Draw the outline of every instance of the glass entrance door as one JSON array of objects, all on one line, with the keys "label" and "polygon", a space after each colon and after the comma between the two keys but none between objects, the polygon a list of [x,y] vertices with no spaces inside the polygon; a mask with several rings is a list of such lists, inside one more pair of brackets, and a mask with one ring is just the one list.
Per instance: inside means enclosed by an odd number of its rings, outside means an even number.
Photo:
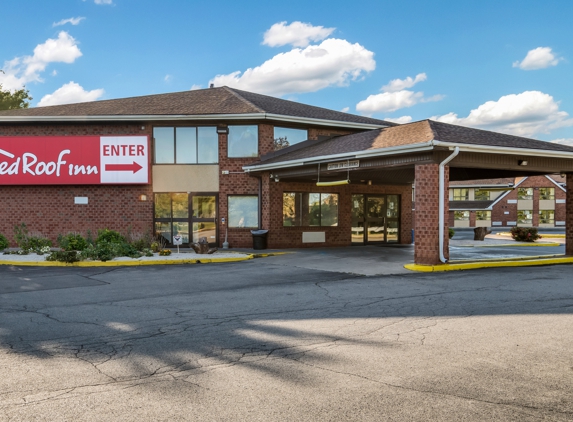
[{"label": "glass entrance door", "polygon": [[352,243],[356,244],[399,243],[400,211],[399,195],[360,195],[352,195]]},{"label": "glass entrance door", "polygon": [[161,236],[168,245],[173,245],[173,236],[178,235],[182,236],[184,246],[188,247],[189,243],[198,242],[201,237],[205,237],[211,246],[217,246],[217,195],[209,193],[156,193],[154,214],[155,232],[157,236]]},{"label": "glass entrance door", "polygon": [[216,195],[210,195],[196,194],[191,196],[190,202],[192,211],[191,214],[192,241],[196,243],[203,237],[207,238],[207,240],[211,245],[216,246],[217,242],[217,200]]}]

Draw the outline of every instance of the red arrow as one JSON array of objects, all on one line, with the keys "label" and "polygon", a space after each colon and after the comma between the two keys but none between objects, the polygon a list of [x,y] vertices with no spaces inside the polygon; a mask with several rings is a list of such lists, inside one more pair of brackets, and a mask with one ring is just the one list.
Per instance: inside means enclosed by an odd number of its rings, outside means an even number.
[{"label": "red arrow", "polygon": [[105,167],[105,171],[133,171],[133,174],[137,173],[139,170],[143,168],[142,166],[135,162],[131,163],[133,164],[106,164]]}]

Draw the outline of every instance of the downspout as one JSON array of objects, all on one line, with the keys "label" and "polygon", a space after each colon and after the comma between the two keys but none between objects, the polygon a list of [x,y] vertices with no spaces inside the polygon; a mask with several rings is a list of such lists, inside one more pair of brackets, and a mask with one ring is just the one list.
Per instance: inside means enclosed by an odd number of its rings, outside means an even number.
[{"label": "downspout", "polygon": [[259,222],[258,227],[259,231],[262,227],[262,180],[262,176],[254,176],[258,178],[258,194],[259,198],[258,203],[258,218]]},{"label": "downspout", "polygon": [[444,208],[445,204],[444,201],[445,191],[444,172],[444,168],[446,164],[456,157],[459,153],[459,147],[456,146],[453,153],[442,162],[440,163],[439,168],[439,258],[442,263],[447,263],[447,260],[444,255],[444,229],[443,231],[445,217],[444,212]]}]

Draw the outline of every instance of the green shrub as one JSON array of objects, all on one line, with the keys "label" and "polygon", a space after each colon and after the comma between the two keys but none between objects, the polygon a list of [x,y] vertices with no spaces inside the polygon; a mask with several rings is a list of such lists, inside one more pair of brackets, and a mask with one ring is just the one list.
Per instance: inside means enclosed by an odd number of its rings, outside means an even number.
[{"label": "green shrub", "polygon": [[510,232],[513,239],[517,241],[528,242],[534,242],[542,237],[538,234],[537,228],[531,227],[513,227]]},{"label": "green shrub", "polygon": [[52,242],[47,238],[40,233],[30,234],[25,223],[20,223],[22,224],[14,226],[14,237],[18,245],[23,251],[28,252],[32,251],[41,254],[48,248],[52,247]]},{"label": "green shrub", "polygon": [[0,251],[4,250],[5,249],[9,246],[9,243],[7,239],[4,235],[0,234]]},{"label": "green shrub", "polygon": [[450,229],[449,227],[448,232],[449,239],[452,239],[455,234],[455,232],[451,227]]},{"label": "green shrub", "polygon": [[59,245],[63,250],[70,251],[82,251],[86,249],[88,245],[87,240],[83,238],[80,234],[70,233],[66,235],[59,235],[57,240]]},{"label": "green shrub", "polygon": [[98,230],[98,235],[95,243],[98,244],[101,242],[116,243],[125,243],[126,241],[125,237],[118,232],[113,230],[106,229]]},{"label": "green shrub", "polygon": [[55,261],[59,262],[72,263],[80,261],[81,257],[79,252],[74,250],[70,250],[68,251],[55,251],[46,257],[46,261]]}]

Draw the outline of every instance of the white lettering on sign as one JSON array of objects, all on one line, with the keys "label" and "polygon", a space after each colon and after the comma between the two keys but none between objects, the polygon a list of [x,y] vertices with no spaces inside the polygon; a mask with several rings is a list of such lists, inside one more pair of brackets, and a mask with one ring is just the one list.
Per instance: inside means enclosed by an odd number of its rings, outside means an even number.
[{"label": "white lettering on sign", "polygon": [[101,165],[100,171],[101,183],[148,183],[148,155],[147,151],[148,147],[147,137],[143,136],[123,137],[120,136],[116,137],[101,137],[100,153]]},{"label": "white lettering on sign", "polygon": [[[51,161],[46,162],[38,160],[37,156],[35,154],[26,152],[19,157],[11,164],[5,161],[0,163],[0,175],[19,175],[20,163],[22,163],[22,174],[29,174],[33,176],[49,175],[56,174],[59,178],[61,167],[67,162],[62,159],[65,155],[70,153],[70,150],[64,150],[59,153],[57,162]],[[6,151],[2,151],[5,155],[14,157],[14,154],[6,154]]]},{"label": "white lettering on sign", "polygon": [[350,161],[333,163],[329,163],[326,168],[329,170],[334,170],[351,168],[355,168],[359,167],[359,160],[354,160]]}]

